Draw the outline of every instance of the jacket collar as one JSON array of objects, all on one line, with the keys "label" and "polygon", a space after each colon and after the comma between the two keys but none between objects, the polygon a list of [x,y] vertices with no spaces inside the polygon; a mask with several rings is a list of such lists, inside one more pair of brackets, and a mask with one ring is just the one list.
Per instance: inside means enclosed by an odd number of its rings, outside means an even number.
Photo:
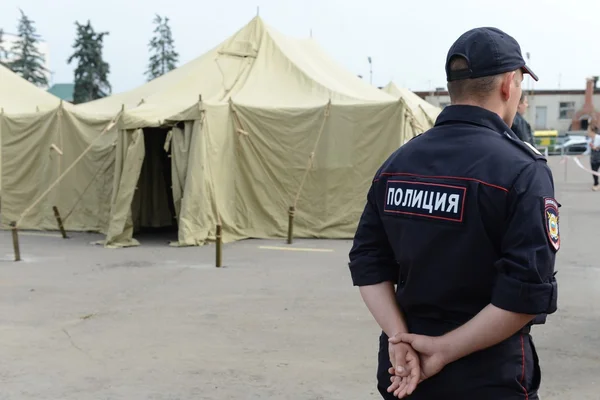
[{"label": "jacket collar", "polygon": [[460,122],[474,125],[478,125],[492,130],[500,134],[502,134],[514,139],[518,139],[517,137],[501,118],[495,113],[481,107],[468,105],[450,105],[445,107],[439,115],[434,126],[438,126],[454,122]]}]

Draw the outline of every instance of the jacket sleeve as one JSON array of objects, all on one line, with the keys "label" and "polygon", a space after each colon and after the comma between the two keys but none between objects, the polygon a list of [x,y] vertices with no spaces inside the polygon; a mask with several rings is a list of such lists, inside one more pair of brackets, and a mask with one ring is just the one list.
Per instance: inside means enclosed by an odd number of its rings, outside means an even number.
[{"label": "jacket sleeve", "polygon": [[496,265],[498,272],[491,303],[500,308],[517,313],[532,314],[551,314],[557,310],[557,284],[554,270],[556,253],[560,247],[559,216],[559,205],[554,198],[554,186],[551,171],[544,161],[538,160],[525,168],[516,180],[508,196],[508,220],[501,246],[501,256]]},{"label": "jacket sleeve", "polygon": [[374,183],[369,190],[365,207],[361,217],[354,237],[353,246],[349,255],[350,260],[349,267],[354,286],[360,286],[371,285],[387,281],[397,282],[398,278],[399,270],[390,244],[380,216],[378,206],[376,200]]}]

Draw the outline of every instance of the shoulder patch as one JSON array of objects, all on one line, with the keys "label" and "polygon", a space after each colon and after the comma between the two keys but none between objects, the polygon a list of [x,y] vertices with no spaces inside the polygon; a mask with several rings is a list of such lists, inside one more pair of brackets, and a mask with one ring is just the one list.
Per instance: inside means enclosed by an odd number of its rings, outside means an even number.
[{"label": "shoulder patch", "polygon": [[403,215],[418,216],[433,219],[462,223],[464,219],[465,202],[466,194],[466,187],[444,184],[411,181],[394,179],[387,180],[385,196],[385,201],[383,210],[385,214],[392,215]]},{"label": "shoulder patch", "polygon": [[543,208],[545,225],[547,234],[551,245],[555,251],[558,251],[560,247],[559,218],[558,204],[554,198],[547,197],[543,199],[544,203],[544,207]]}]

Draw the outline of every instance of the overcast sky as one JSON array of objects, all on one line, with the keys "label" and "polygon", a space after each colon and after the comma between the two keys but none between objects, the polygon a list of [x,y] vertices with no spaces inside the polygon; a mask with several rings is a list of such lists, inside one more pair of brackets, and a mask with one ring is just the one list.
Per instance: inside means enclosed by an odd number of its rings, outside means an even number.
[{"label": "overcast sky", "polygon": [[523,52],[531,52],[531,66],[541,79],[534,88],[584,88],[586,76],[600,74],[600,23],[600,2],[593,0],[505,0],[492,2],[484,0],[224,0],[217,1],[175,0],[0,0],[0,27],[9,32],[16,32],[20,7],[35,22],[38,32],[49,45],[51,67],[54,73],[54,83],[72,82],[74,66],[65,63],[72,50],[76,21],[84,22],[90,19],[95,30],[111,32],[105,39],[104,56],[111,66],[110,80],[114,93],[131,89],[145,82],[144,74],[148,57],[147,44],[152,35],[154,13],[169,17],[181,64],[193,59],[224,40],[252,19],[260,6],[260,15],[266,23],[285,34],[298,37],[308,37],[311,29],[316,40],[337,61],[351,71],[369,78],[368,55],[373,59],[373,84],[382,86],[391,80],[413,90],[430,90],[436,87],[445,87],[444,63],[447,50],[454,40],[464,31],[477,26],[495,26],[514,36],[520,42]]}]

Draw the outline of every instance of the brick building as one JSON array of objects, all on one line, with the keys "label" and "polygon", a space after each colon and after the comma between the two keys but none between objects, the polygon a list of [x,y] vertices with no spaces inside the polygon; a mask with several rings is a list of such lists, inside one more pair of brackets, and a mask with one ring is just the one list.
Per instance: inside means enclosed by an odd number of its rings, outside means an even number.
[{"label": "brick building", "polygon": [[[587,129],[587,120],[590,116],[595,122],[600,123],[600,114],[597,108],[600,103],[600,90],[597,86],[598,77],[591,77],[586,79],[585,89],[550,90],[537,90],[527,91],[529,107],[525,117],[535,130],[557,130],[562,133],[571,130]],[[415,93],[430,103],[443,108],[451,102],[446,90],[439,88],[434,91],[416,91]]]}]

